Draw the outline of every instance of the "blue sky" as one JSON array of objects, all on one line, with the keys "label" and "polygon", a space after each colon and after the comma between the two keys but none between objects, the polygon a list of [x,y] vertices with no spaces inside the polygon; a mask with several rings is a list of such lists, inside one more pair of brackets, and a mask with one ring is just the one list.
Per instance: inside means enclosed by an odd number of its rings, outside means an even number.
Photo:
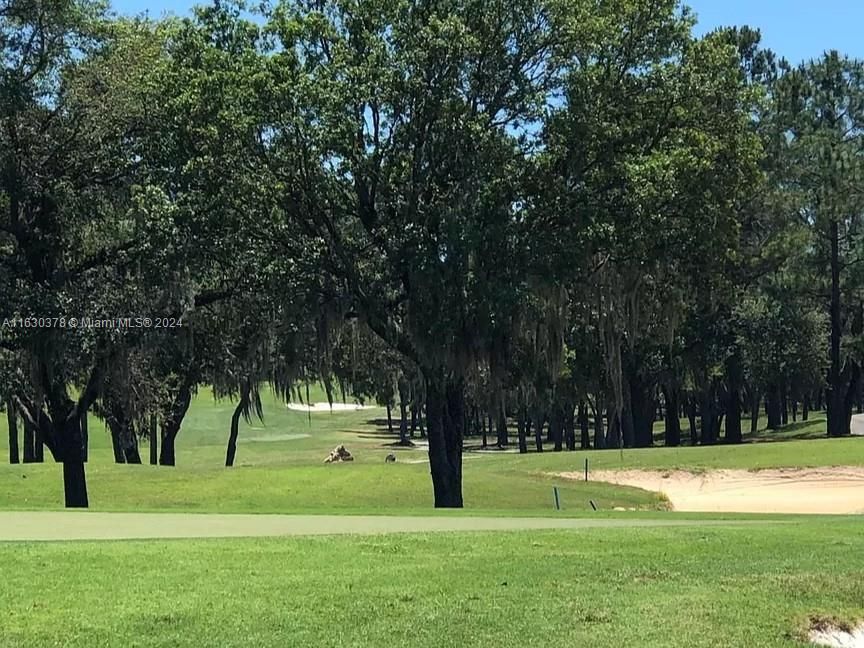
[{"label": "blue sky", "polygon": [[[819,56],[827,49],[836,49],[853,57],[864,58],[864,40],[861,35],[864,27],[864,0],[689,0],[688,4],[696,11],[699,17],[698,34],[720,26],[741,25],[745,24],[762,29],[764,44],[794,63]],[[139,13],[147,10],[154,18],[167,10],[183,16],[196,0],[113,0],[114,9],[123,13]]]},{"label": "blue sky", "polygon": [[835,49],[852,57],[864,58],[864,41],[861,36],[864,23],[864,0],[689,0],[688,4],[695,10],[699,17],[699,32],[708,31],[719,26],[747,24],[761,29],[764,45],[795,63],[820,56],[825,50]]}]

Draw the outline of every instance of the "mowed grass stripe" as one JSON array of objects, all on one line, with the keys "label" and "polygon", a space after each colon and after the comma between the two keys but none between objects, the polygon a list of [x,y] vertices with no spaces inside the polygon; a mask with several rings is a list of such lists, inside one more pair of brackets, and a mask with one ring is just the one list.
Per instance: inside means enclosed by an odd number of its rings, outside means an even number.
[{"label": "mowed grass stripe", "polygon": [[755,520],[732,520],[573,518],[434,516],[266,515],[242,515],[145,513],[49,512],[0,512],[0,541],[101,540],[316,535],[377,534],[430,532],[501,531],[530,530],[647,527],[710,525],[765,524],[770,522]]}]

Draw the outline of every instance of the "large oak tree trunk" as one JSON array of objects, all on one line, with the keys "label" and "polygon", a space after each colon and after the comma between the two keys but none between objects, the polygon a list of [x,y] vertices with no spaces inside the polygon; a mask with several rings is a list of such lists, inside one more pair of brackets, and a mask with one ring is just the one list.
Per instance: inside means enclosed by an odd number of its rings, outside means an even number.
[{"label": "large oak tree trunk", "polygon": [[741,420],[742,416],[741,397],[741,386],[743,378],[738,357],[733,355],[727,360],[727,386],[725,432],[725,442],[737,444],[743,441]]},{"label": "large oak tree trunk", "polygon": [[[51,450],[55,460],[63,464],[63,474],[65,506],[69,508],[87,508],[89,503],[86,480],[84,456],[84,440],[81,428],[81,419],[73,409],[72,413],[64,417],[54,416],[62,422],[53,424],[54,429],[41,431],[42,438],[53,439]],[[45,425],[52,425],[46,418]]]},{"label": "large oak tree trunk", "polygon": [[63,461],[64,496],[66,508],[89,508],[89,502],[86,481],[85,469],[83,460],[77,461]]},{"label": "large oak tree trunk", "polygon": [[37,462],[37,440],[36,427],[25,419],[23,422],[23,463],[28,464]]},{"label": "large oak tree trunk", "polygon": [[430,470],[433,484],[434,504],[436,508],[463,508],[462,485],[462,452],[464,416],[464,383],[461,377],[445,376],[437,371],[431,370],[425,373],[427,385],[426,402],[427,434],[429,441]]},{"label": "large oak tree trunk", "polygon": [[630,402],[632,415],[633,433],[633,446],[641,448],[653,447],[653,428],[656,406],[653,388],[645,383],[639,376],[633,375],[630,381]]},{"label": "large oak tree trunk", "polygon": [[161,439],[161,446],[159,460],[160,465],[167,466],[174,466],[176,462],[175,442],[184,418],[189,408],[191,401],[191,385],[188,381],[180,386],[173,402],[162,422]]}]

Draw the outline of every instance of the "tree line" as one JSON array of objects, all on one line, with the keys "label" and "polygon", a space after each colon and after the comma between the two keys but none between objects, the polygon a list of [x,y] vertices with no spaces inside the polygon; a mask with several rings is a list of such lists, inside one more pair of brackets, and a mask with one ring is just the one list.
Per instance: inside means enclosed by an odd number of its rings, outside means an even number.
[{"label": "tree line", "polygon": [[[221,0],[197,7],[190,18],[119,18],[95,0],[0,0],[0,316],[0,389],[10,428],[10,460],[41,461],[43,446],[62,465],[66,506],[86,506],[87,412],[95,412],[110,429],[116,462],[140,463],[139,439],[147,439],[152,463],[174,466],[176,439],[198,385],[212,385],[216,397],[235,399],[225,464],[233,465],[240,418],[261,415],[260,387],[269,383],[284,399],[303,398],[303,385],[321,381],[329,393],[376,398],[390,408],[399,404],[402,442],[421,429],[428,443],[435,506],[462,507],[462,455],[466,434],[508,446],[513,425],[519,449],[651,447],[655,419],[665,417],[665,445],[682,444],[680,418],[689,418],[690,444],[741,443],[748,412],[754,429],[763,402],[770,428],[825,406],[828,437],[849,435],[852,409],[860,401],[864,318],[860,234],[864,64],[829,50],[819,59],[794,65],[761,45],[758,29],[737,26],[694,37],[695,15],[676,0],[282,0],[258,8]],[[69,317],[164,317],[182,323],[171,327],[69,327]],[[23,326],[33,316],[50,325]]]}]

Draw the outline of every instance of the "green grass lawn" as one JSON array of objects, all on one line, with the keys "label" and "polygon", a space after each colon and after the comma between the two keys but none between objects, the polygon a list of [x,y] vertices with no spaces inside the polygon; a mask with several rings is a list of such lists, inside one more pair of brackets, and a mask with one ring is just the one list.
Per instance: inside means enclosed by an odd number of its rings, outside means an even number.
[{"label": "green grass lawn", "polygon": [[[267,391],[264,395],[265,421],[242,422],[236,467],[224,469],[224,446],[233,405],[228,401],[215,402],[208,390],[202,390],[193,402],[177,441],[178,464],[175,468],[114,465],[109,436],[102,422],[91,416],[88,476],[92,508],[100,510],[180,510],[200,512],[299,512],[404,513],[430,510],[432,499],[428,464],[422,462],[427,454],[421,449],[392,448],[395,439],[386,430],[384,409],[309,414],[289,410]],[[666,507],[660,496],[636,489],[605,484],[563,481],[548,474],[563,471],[581,471],[586,457],[592,469],[637,468],[672,469],[747,468],[838,465],[864,465],[864,438],[831,440],[821,439],[694,448],[626,450],[622,454],[618,450],[517,455],[506,453],[467,453],[464,464],[465,505],[473,510],[504,511],[514,514],[551,512],[553,484],[560,486],[565,514],[580,514],[589,510],[592,499],[603,511],[616,507],[656,510]],[[48,457],[45,465],[0,465],[0,509],[60,508],[62,501],[60,469]],[[328,450],[343,442],[357,459],[346,465],[322,465]],[[0,453],[7,454],[5,417],[0,417]],[[396,464],[384,464],[384,456],[394,451],[400,459]],[[311,394],[313,401],[326,400],[320,388]],[[147,462],[148,446],[142,443],[141,454]],[[825,425],[815,415],[809,426]]]},{"label": "green grass lawn", "polygon": [[864,539],[859,522],[814,520],[789,525],[659,528],[228,540],[0,544],[0,643],[6,648],[144,647],[427,646],[535,646],[760,648],[805,646],[797,638],[812,616],[829,616],[851,621],[864,616]]}]

